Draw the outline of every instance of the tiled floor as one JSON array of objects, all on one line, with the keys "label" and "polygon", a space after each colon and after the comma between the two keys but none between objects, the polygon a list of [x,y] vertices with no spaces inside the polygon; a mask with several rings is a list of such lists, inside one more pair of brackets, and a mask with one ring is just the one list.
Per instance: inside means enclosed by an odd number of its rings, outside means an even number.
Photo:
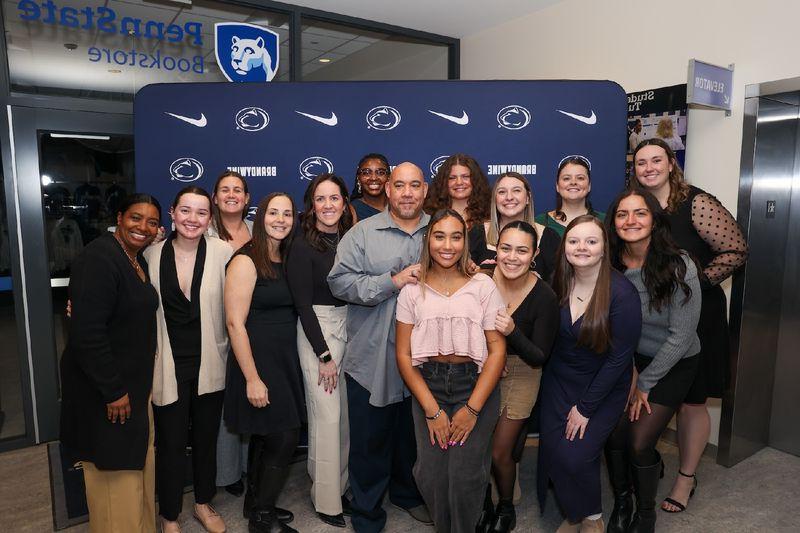
[{"label": "tiled floor", "polygon": [[[797,509],[800,498],[800,458],[771,449],[765,449],[754,456],[730,469],[719,466],[709,458],[704,458],[698,472],[699,488],[686,513],[671,515],[659,512],[657,532],[795,532],[800,531],[800,514]],[[44,532],[53,530],[45,446],[0,454],[0,530],[12,532]],[[522,503],[517,507],[518,517],[517,533],[555,531],[561,519],[551,493],[544,515],[540,515],[534,492],[536,447],[528,447],[521,467]],[[295,512],[296,518],[292,526],[304,533],[337,533],[342,530],[324,525],[316,517],[307,494],[310,485],[302,464],[297,464],[279,503]],[[246,522],[241,516],[241,499],[220,491],[214,502],[215,507],[225,517],[230,533],[247,532]],[[386,531],[392,533],[433,532],[433,528],[420,525],[403,512],[387,505],[388,519]],[[658,493],[665,496],[676,468],[676,447],[662,442],[660,447],[666,463],[667,475]],[[186,494],[182,522],[184,533],[201,533],[203,528],[191,518],[192,494]],[[604,508],[607,514],[611,506],[609,487],[604,484]],[[65,530],[69,533],[87,532],[89,527],[85,524]]]}]

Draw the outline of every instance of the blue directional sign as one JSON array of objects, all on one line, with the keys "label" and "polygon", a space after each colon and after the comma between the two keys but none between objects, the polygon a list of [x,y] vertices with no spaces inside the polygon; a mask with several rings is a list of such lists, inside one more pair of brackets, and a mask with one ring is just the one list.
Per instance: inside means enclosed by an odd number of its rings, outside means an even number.
[{"label": "blue directional sign", "polygon": [[689,63],[687,91],[687,103],[731,111],[732,106],[733,68],[729,68],[715,65],[692,59]]}]

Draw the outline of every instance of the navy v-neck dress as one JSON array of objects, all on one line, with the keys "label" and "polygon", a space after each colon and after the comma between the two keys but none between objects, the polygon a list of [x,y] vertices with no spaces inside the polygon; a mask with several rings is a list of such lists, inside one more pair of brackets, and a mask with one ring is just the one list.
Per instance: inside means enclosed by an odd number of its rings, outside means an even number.
[{"label": "navy v-neck dress", "polygon": [[[548,487],[551,480],[559,504],[571,522],[577,522],[585,517],[602,512],[600,474],[601,463],[600,459],[605,442],[623,413],[632,379],[633,356],[641,333],[641,306],[638,292],[631,282],[618,272],[612,270],[609,321],[611,337],[610,348],[602,355],[576,344],[583,320],[582,316],[572,323],[569,304],[560,309],[560,327],[550,359],[543,373],[541,389],[541,414],[537,488],[540,506],[543,511]],[[567,414],[575,404],[581,414],[589,418],[583,439],[567,440],[565,436]]]}]

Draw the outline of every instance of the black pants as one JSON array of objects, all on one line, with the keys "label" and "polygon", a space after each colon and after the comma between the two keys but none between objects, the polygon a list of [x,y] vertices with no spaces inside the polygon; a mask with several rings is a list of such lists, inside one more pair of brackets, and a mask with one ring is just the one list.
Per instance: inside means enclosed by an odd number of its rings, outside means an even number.
[{"label": "black pants", "polygon": [[412,468],[416,458],[416,446],[410,399],[383,407],[377,407],[369,404],[370,393],[346,373],[350,434],[349,473],[353,511],[351,523],[357,533],[377,533],[386,527],[386,513],[382,508],[383,497],[388,488],[390,501],[399,507],[407,509],[421,505],[423,501],[412,476]]},{"label": "black pants", "polygon": [[197,396],[197,378],[178,384],[178,401],[165,406],[154,406],[156,461],[156,486],[159,499],[159,508],[161,516],[168,520],[175,521],[181,513],[186,461],[186,449],[189,438],[189,428],[191,423],[191,436],[193,479],[195,500],[199,505],[210,502],[216,491],[216,446],[224,395],[223,391]]}]

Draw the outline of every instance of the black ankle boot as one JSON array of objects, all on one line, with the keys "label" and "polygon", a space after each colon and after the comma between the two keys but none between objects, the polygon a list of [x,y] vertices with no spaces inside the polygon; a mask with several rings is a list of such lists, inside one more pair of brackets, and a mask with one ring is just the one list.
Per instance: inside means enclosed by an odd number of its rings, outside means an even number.
[{"label": "black ankle boot", "polygon": [[491,495],[491,485],[487,485],[483,508],[476,526],[476,533],[488,533],[491,529],[494,518],[494,507]]},{"label": "black ankle boot", "polygon": [[279,520],[274,509],[257,509],[253,511],[248,523],[248,529],[249,533],[298,533],[297,531]]},{"label": "black ankle boot", "polygon": [[515,508],[512,502],[513,501],[500,499],[497,505],[494,518],[490,532],[493,533],[506,533],[512,530],[516,527],[516,517]]},{"label": "black ankle boot", "polygon": [[631,533],[654,533],[656,520],[655,501],[660,476],[661,466],[661,458],[657,451],[656,456],[657,460],[654,464],[646,466],[633,465],[633,478],[637,508],[630,526],[627,531]]},{"label": "black ankle boot", "polygon": [[605,455],[610,481],[614,496],[614,507],[609,519],[606,531],[608,533],[623,533],[627,532],[632,519],[633,510],[633,495],[631,473],[626,451],[605,449]]}]

